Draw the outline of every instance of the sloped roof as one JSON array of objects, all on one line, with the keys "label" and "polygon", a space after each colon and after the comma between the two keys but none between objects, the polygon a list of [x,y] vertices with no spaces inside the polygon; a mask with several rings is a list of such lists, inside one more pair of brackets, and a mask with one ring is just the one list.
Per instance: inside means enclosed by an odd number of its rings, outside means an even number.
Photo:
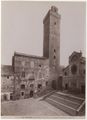
[{"label": "sloped roof", "polygon": [[48,59],[45,57],[38,56],[32,55],[28,55],[24,53],[15,52],[14,55],[15,56],[27,57],[31,58],[40,59]]}]

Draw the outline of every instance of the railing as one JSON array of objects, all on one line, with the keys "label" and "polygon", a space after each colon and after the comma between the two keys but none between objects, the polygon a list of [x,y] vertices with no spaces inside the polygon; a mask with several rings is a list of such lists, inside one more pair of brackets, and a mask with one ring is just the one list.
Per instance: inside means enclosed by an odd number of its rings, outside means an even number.
[{"label": "railing", "polygon": [[77,111],[77,115],[79,113],[82,108],[83,106],[84,108],[85,102],[84,100],[82,103],[76,111]]}]

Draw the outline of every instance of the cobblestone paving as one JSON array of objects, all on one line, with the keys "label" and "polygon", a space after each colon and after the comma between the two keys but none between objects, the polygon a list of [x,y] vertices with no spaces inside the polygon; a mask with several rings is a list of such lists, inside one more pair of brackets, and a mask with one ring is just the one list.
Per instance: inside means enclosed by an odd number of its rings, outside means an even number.
[{"label": "cobblestone paving", "polygon": [[41,117],[41,116],[45,117],[49,116],[47,117],[52,116],[56,117],[59,116],[69,116],[69,115],[62,111],[54,107],[46,102],[42,100],[31,98],[29,99],[20,100],[14,101],[2,102],[1,105],[1,110],[2,116],[27,116],[31,117],[32,116]]}]

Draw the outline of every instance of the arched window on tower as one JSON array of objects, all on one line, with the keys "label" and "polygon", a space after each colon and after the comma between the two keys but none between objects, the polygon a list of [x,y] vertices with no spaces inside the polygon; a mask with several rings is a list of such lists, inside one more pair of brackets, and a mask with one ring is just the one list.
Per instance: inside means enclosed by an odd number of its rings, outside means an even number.
[{"label": "arched window on tower", "polygon": [[56,56],[54,54],[54,59],[56,59]]},{"label": "arched window on tower", "polygon": [[56,53],[56,50],[54,48],[54,53]]},{"label": "arched window on tower", "polygon": [[54,25],[56,25],[56,22],[54,22]]}]

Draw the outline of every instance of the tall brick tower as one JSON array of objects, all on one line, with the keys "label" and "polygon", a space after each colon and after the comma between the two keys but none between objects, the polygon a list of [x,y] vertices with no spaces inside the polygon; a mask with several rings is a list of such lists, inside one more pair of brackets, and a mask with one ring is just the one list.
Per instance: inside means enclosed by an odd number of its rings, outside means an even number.
[{"label": "tall brick tower", "polygon": [[50,79],[53,80],[57,80],[58,78],[59,71],[60,59],[60,16],[58,12],[58,9],[54,6],[52,6],[50,10],[48,12],[43,21],[44,27],[44,36],[43,51],[43,56],[48,58],[49,59],[50,75]]}]

